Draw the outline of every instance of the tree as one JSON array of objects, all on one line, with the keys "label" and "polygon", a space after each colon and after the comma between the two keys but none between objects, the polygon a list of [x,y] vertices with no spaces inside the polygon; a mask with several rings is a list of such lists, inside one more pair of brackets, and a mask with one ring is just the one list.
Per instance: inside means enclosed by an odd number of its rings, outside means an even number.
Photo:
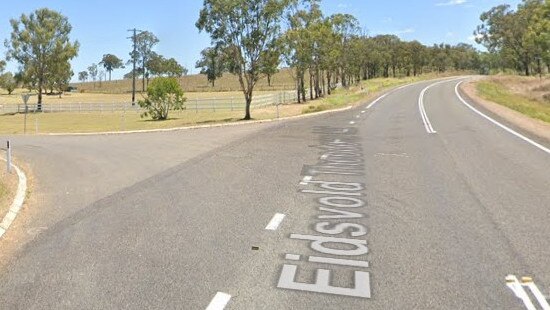
[{"label": "tree", "polygon": [[78,73],[78,78],[80,82],[86,82],[88,80],[88,76],[89,76],[87,71],[82,71]]},{"label": "tree", "polygon": [[95,88],[95,83],[97,79],[99,71],[98,65],[94,63],[88,67],[88,70],[89,76],[92,80],[94,82],[94,86]]},{"label": "tree", "polygon": [[146,86],[145,82],[149,80],[149,75],[147,69],[147,64],[149,60],[153,55],[153,47],[158,44],[159,40],[152,32],[144,31],[137,34],[135,39],[136,41],[136,54],[130,52],[131,59],[136,61],[140,63],[141,70],[135,70],[141,73],[142,77],[142,91],[145,91]]},{"label": "tree", "polygon": [[207,48],[201,51],[201,58],[196,64],[196,68],[201,68],[200,74],[203,74],[207,76],[207,80],[211,83],[213,88],[215,86],[215,82],[218,78],[222,77],[225,70],[224,57],[222,53],[219,48]]},{"label": "tree", "polygon": [[7,49],[8,60],[15,59],[22,67],[27,84],[36,87],[38,94],[37,110],[41,112],[42,106],[42,95],[45,85],[49,84],[49,80],[65,73],[56,71],[61,68],[65,69],[65,63],[70,67],[69,61],[78,55],[79,43],[70,41],[70,33],[72,28],[67,18],[57,12],[45,8],[39,9],[27,16],[23,14],[18,21],[14,19],[10,20],[12,31],[10,41],[6,40],[5,45]]},{"label": "tree", "polygon": [[160,77],[153,80],[147,90],[147,98],[138,102],[140,107],[146,110],[141,116],[144,117],[150,117],[154,120],[164,120],[168,119],[169,111],[172,110],[181,110],[185,109],[184,104],[186,100],[182,89],[176,78],[170,78]]},{"label": "tree", "polygon": [[54,65],[53,67],[53,71],[51,71],[56,73],[48,77],[48,83],[47,85],[50,90],[50,94],[53,94],[54,90],[58,91],[60,98],[63,93],[68,87],[71,79],[74,74],[69,63],[65,62],[61,62]]},{"label": "tree", "polygon": [[99,64],[99,65],[103,66],[108,73],[109,75],[109,81],[111,81],[111,75],[113,70],[121,68],[125,68],[124,67],[122,60],[116,56],[112,54],[104,54],[102,60]]},{"label": "tree", "polygon": [[500,54],[500,56],[509,60],[513,66],[519,67],[528,77],[531,73],[530,67],[533,61],[537,56],[537,50],[539,46],[533,32],[530,33],[530,27],[536,24],[537,13],[543,6],[543,0],[524,0],[518,7],[516,11],[512,10],[509,5],[499,5],[484,13],[480,17],[482,24],[478,26],[474,33],[477,43],[483,44],[492,53]]},{"label": "tree", "polygon": [[7,90],[9,95],[11,95],[16,88],[17,88],[18,84],[14,76],[11,72],[8,72],[1,75],[0,76],[0,87],[5,89]]},{"label": "tree", "polygon": [[6,64],[6,62],[2,60],[0,60],[0,73],[1,73],[5,70]]},{"label": "tree", "polygon": [[186,69],[178,63],[176,59],[172,58],[168,59],[164,58],[163,56],[153,52],[151,56],[146,65],[147,69],[152,76],[157,76],[180,77],[187,73],[187,69]]},{"label": "tree", "polygon": [[280,25],[281,19],[292,1],[288,0],[204,0],[199,19],[196,24],[197,28],[210,34],[214,46],[222,48],[226,53],[227,59],[231,61],[230,72],[237,75],[245,98],[246,104],[245,120],[251,119],[250,108],[253,97],[254,87],[261,77],[261,64],[265,62],[266,52],[273,48],[280,35]]}]

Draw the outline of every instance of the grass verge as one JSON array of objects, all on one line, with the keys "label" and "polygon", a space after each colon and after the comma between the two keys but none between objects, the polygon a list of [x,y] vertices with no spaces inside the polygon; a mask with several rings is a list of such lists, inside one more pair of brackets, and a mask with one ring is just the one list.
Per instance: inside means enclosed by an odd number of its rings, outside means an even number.
[{"label": "grass verge", "polygon": [[[243,111],[199,111],[189,110],[180,112],[171,112],[169,120],[156,122],[141,118],[137,112],[71,113],[40,113],[27,115],[26,134],[63,133],[116,132],[121,131],[165,129],[198,125],[234,122],[239,121],[244,115]],[[420,77],[377,79],[362,82],[361,84],[350,88],[337,90],[330,96],[317,100],[309,101],[305,104],[292,104],[280,106],[277,112],[277,107],[270,107],[252,110],[252,115],[255,120],[273,119],[277,117],[286,117],[341,108],[365,102],[387,89],[406,84],[438,77],[434,75],[425,75]],[[25,116],[21,114],[13,114],[11,115],[0,115],[0,134],[21,134],[25,132]]]},{"label": "grass verge", "polygon": [[5,162],[0,160],[0,222],[6,214],[12,203],[16,192],[18,183],[18,179],[17,175],[14,171],[10,174],[8,174],[5,168]]},{"label": "grass verge", "polygon": [[480,97],[507,107],[530,117],[541,120],[550,124],[550,102],[546,103],[540,100],[535,99],[528,97],[526,94],[510,91],[515,88],[509,83],[503,83],[493,79],[478,81],[476,88]]}]

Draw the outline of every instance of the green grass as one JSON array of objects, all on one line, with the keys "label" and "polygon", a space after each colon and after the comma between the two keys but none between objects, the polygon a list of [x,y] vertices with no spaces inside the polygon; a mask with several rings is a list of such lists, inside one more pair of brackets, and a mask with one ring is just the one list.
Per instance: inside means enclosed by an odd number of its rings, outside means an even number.
[{"label": "green grass", "polygon": [[433,75],[424,75],[424,76],[401,78],[394,78],[374,79],[361,82],[359,86],[355,86],[349,90],[341,89],[337,90],[330,96],[321,100],[319,104],[309,106],[303,109],[303,114],[318,112],[345,107],[350,104],[371,99],[373,95],[378,93],[395,87],[436,77]]},{"label": "green grass", "polygon": [[550,104],[545,103],[516,94],[508,91],[504,85],[491,81],[481,81],[477,83],[477,90],[480,96],[485,99],[507,107],[530,117],[550,123]]}]

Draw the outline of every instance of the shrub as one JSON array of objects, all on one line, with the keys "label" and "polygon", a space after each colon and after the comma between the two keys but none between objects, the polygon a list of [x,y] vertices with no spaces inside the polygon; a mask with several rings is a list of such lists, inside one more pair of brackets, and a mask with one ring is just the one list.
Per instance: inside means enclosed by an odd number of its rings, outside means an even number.
[{"label": "shrub", "polygon": [[153,80],[147,90],[147,98],[138,102],[141,108],[145,109],[145,111],[141,116],[142,118],[146,117],[150,117],[154,120],[166,120],[168,117],[169,110],[184,110],[185,108],[184,104],[186,100],[182,89],[177,79],[175,78],[170,78],[160,77]]}]

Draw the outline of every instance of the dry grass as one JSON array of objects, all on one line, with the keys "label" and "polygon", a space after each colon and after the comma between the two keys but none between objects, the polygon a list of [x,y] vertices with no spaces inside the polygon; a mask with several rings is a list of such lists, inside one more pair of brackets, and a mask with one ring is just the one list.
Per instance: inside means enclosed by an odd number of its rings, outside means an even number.
[{"label": "dry grass", "polygon": [[538,119],[550,123],[550,78],[546,78],[541,81],[537,78],[530,77],[510,76],[497,76],[488,78],[477,83],[477,91],[482,98],[502,105],[533,118]]},{"label": "dry grass", "polygon": [[[28,114],[27,119],[27,133],[39,134],[44,133],[66,133],[77,132],[81,133],[96,132],[111,132],[133,130],[140,130],[163,129],[215,123],[235,122],[240,120],[244,115],[243,111],[224,111],[188,110],[180,112],[172,112],[168,121],[151,121],[141,118],[137,112],[73,113],[46,113]],[[377,79],[366,81],[352,88],[336,90],[333,95],[314,101],[309,101],[305,104],[291,104],[280,106],[279,111],[280,117],[294,116],[309,113],[340,108],[364,102],[375,97],[377,93],[389,88],[404,84],[437,77],[433,75],[426,75],[421,77],[397,79]],[[0,115],[0,134],[20,134],[24,132],[24,114],[15,114],[13,115]],[[273,119],[277,117],[277,109],[273,106],[264,108],[252,109],[252,115],[256,120]]]},{"label": "dry grass", "polygon": [[4,161],[0,161],[0,221],[2,220],[11,205],[13,201],[16,190],[17,190],[18,180],[16,173],[13,170],[11,174],[8,174],[6,170],[6,166]]},{"label": "dry grass", "polygon": [[[81,133],[96,132],[103,132],[135,130],[144,130],[173,128],[216,123],[236,122],[241,120],[244,115],[242,111],[201,111],[197,112],[191,111],[172,112],[168,121],[151,121],[147,119],[142,119],[137,112],[77,113],[45,113],[29,114],[27,118],[27,133],[35,134],[46,133],[60,133],[77,132]],[[7,134],[24,134],[24,115],[19,113],[14,115],[0,115],[0,133]],[[277,114],[276,106],[259,109],[253,109],[252,114],[255,120],[260,120],[276,118]],[[304,105],[293,104],[279,107],[280,117],[292,116],[301,114]]]},{"label": "dry grass", "polygon": [[[180,78],[180,83],[185,92],[231,92],[240,90],[240,85],[236,76],[228,73],[216,80],[214,88],[209,83],[205,75],[190,75]],[[131,92],[132,86],[132,80],[119,80],[101,83],[97,82],[77,83],[73,84],[79,91],[99,93],[127,93]],[[256,89],[264,91],[291,90],[296,88],[292,70],[288,69],[283,69],[273,76],[271,82],[272,82],[270,87],[266,78],[259,81]],[[136,84],[137,90],[142,90],[142,80],[138,79]]]},{"label": "dry grass", "polygon": [[520,96],[543,103],[550,103],[549,100],[544,98],[545,96],[550,95],[550,77],[545,77],[541,80],[537,77],[529,77],[509,75],[505,76],[493,76],[487,80],[500,86],[501,86],[511,93]]},{"label": "dry grass", "polygon": [[[47,95],[43,96],[43,104],[59,104],[100,103],[106,104],[115,103],[131,103],[131,94],[115,94],[93,93],[65,93],[60,97],[57,95]],[[219,99],[236,98],[241,99],[244,95],[239,91],[233,92],[218,92],[214,93],[208,92],[194,92],[186,93],[185,95],[189,101],[196,99]],[[25,90],[19,89],[11,95],[3,94],[0,95],[0,105],[4,104],[8,105],[23,104],[21,94],[28,92]],[[261,95],[277,93],[277,91],[257,91],[256,95]],[[35,104],[37,99],[35,95],[29,100],[29,104]],[[144,99],[142,95],[139,92],[136,96],[136,100]]]}]

